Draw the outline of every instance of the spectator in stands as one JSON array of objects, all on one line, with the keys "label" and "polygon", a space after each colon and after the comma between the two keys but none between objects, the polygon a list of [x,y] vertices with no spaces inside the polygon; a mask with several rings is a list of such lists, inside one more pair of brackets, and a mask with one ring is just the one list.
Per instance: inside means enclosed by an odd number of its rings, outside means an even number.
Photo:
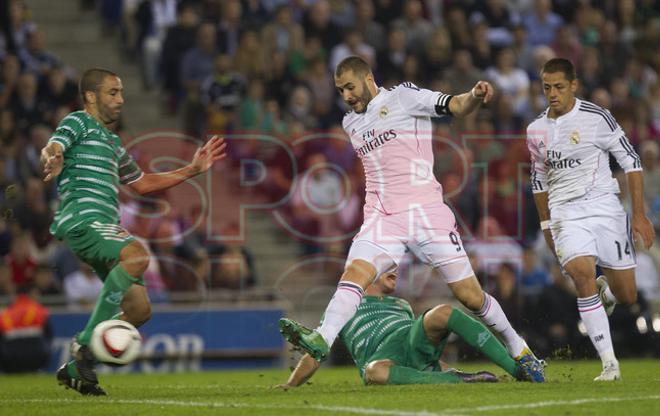
[{"label": "spectator in stands", "polygon": [[254,55],[250,58],[258,62],[260,59],[267,60],[276,51],[282,52],[289,60],[293,54],[302,52],[304,47],[304,33],[301,25],[294,21],[290,5],[282,4],[275,9],[273,20],[261,30],[260,54]]},{"label": "spectator in stands", "polygon": [[139,6],[136,13],[136,17],[138,24],[138,44],[137,49],[140,53],[143,79],[145,88],[150,89],[156,85],[158,73],[158,67],[164,40],[168,29],[176,23],[176,12],[177,4],[176,0],[145,0]]},{"label": "spectator in stands", "polygon": [[0,62],[2,65],[2,69],[0,83],[0,108],[4,109],[8,106],[16,88],[21,71],[21,65],[20,61],[16,55],[9,54],[4,56]]},{"label": "spectator in stands", "polygon": [[436,28],[426,43],[421,65],[422,67],[422,71],[426,73],[426,78],[433,78],[441,76],[442,72],[451,65],[452,53],[452,48],[451,41],[449,34],[445,28]]},{"label": "spectator in stands", "polygon": [[550,0],[536,0],[534,11],[523,17],[523,23],[527,30],[528,36],[528,40],[532,46],[545,45],[549,45],[553,43],[556,31],[563,23],[563,19],[557,14],[552,11],[552,5]]},{"label": "spectator in stands", "polygon": [[506,234],[497,220],[493,217],[486,216],[482,218],[476,233],[475,240],[466,245],[466,251],[475,256],[478,263],[478,271],[492,276],[496,274],[500,267],[504,263],[510,263],[518,267],[522,262],[522,247],[512,238]]},{"label": "spectator in stands", "polygon": [[490,44],[497,48],[509,46],[513,42],[511,28],[513,24],[517,23],[518,19],[518,15],[511,15],[509,6],[502,0],[488,0],[480,4],[470,16],[471,23],[482,22],[488,23],[488,33],[487,37]]},{"label": "spectator in stands", "polygon": [[217,46],[219,52],[234,57],[238,49],[241,32],[241,24],[242,6],[240,0],[225,0],[221,2],[222,8],[221,18],[217,26]]},{"label": "spectator in stands", "polygon": [[26,48],[27,44],[27,40],[30,33],[34,32],[37,28],[36,24],[28,19],[28,9],[23,0],[9,0],[10,27],[11,35],[15,53],[20,54],[22,50]]},{"label": "spectator in stands", "polygon": [[186,52],[195,46],[195,41],[199,19],[199,16],[195,8],[192,4],[186,2],[182,2],[177,5],[177,19],[176,24],[168,28],[163,43],[160,62],[160,77],[163,83],[163,87],[168,96],[168,109],[172,112],[176,111],[183,94],[183,87],[181,81],[181,68],[180,64]]},{"label": "spectator in stands", "polygon": [[338,63],[350,56],[360,56],[372,66],[375,66],[376,62],[376,56],[375,49],[364,41],[360,32],[355,29],[350,29],[345,32],[343,43],[338,44],[331,50],[329,64],[328,62],[329,68],[335,68]]},{"label": "spectator in stands", "polygon": [[80,269],[66,275],[63,284],[68,306],[73,309],[88,309],[93,306],[103,286],[103,282],[95,275],[91,267],[84,263],[80,263]]},{"label": "spectator in stands", "polygon": [[[228,240],[223,244],[209,247],[209,257],[211,265],[211,273],[209,285],[211,290],[219,289],[244,290],[254,286],[256,281],[253,258],[249,250],[237,240]],[[236,224],[232,224],[224,230],[222,234],[228,236],[235,236],[240,234]]]},{"label": "spectator in stands", "polygon": [[289,121],[296,121],[301,123],[307,129],[313,129],[317,124],[317,120],[313,113],[313,97],[311,91],[303,85],[298,85],[290,92],[290,96],[286,110],[285,118]]},{"label": "spectator in stands", "polygon": [[245,92],[246,85],[245,80],[242,75],[234,71],[232,67],[232,58],[227,54],[221,53],[216,56],[215,61],[215,68],[213,74],[207,77],[201,84],[201,101],[206,110],[207,116],[207,120],[206,127],[207,131],[223,131],[237,127],[237,111]]},{"label": "spectator in stands", "polygon": [[58,295],[62,293],[60,282],[56,278],[52,268],[46,264],[38,264],[35,271],[34,278],[34,286],[40,295]]},{"label": "spectator in stands", "polygon": [[12,304],[0,312],[0,370],[9,373],[34,372],[44,367],[48,362],[50,355],[50,342],[52,338],[52,331],[48,320],[49,316],[48,310],[37,301],[38,291],[31,285],[25,285],[18,288],[17,295]]},{"label": "spectator in stands", "polygon": [[551,46],[557,56],[561,56],[563,58],[571,60],[578,69],[582,66],[582,47],[579,42],[572,27],[568,26],[561,26],[556,30],[555,39]]},{"label": "spectator in stands", "polygon": [[47,51],[45,47],[45,34],[41,29],[37,29],[28,34],[26,49],[24,48],[19,55],[24,71],[35,73],[40,77],[46,77],[52,69],[60,65],[59,59],[53,54]]},{"label": "spectator in stands", "polygon": [[197,39],[196,46],[185,53],[181,62],[181,81],[186,93],[186,100],[183,111],[184,123],[184,129],[194,135],[200,135],[200,126],[204,124],[204,120],[200,119],[204,114],[200,99],[201,83],[213,73],[214,63],[217,51],[216,42],[216,30],[213,24],[209,23],[202,23],[197,30]]},{"label": "spectator in stands", "polygon": [[22,234],[14,235],[12,239],[10,252],[4,259],[10,270],[11,280],[14,285],[18,288],[33,284],[37,264],[34,260],[30,252],[32,242],[29,234],[23,232]]},{"label": "spectator in stands", "polygon": [[241,35],[240,44],[239,48],[234,57],[234,69],[248,79],[259,78],[263,78],[266,71],[267,64],[265,61],[266,57],[261,47],[258,32],[254,30],[244,30]]},{"label": "spectator in stands", "polygon": [[428,39],[430,38],[433,31],[433,26],[423,15],[423,6],[421,0],[406,0],[403,7],[403,16],[391,22],[391,27],[403,30],[406,40],[406,48],[413,53],[421,53]]},{"label": "spectator in stands", "polygon": [[443,77],[447,82],[451,89],[446,92],[451,93],[456,93],[460,91],[465,91],[475,84],[478,80],[483,79],[484,75],[481,71],[473,65],[472,57],[469,51],[464,49],[457,49],[453,54],[452,64],[445,72]]},{"label": "spectator in stands", "polygon": [[328,53],[337,44],[341,41],[342,31],[339,26],[331,21],[331,6],[327,0],[318,0],[311,5],[305,14],[303,20],[303,28],[305,36],[317,38],[321,40],[324,50]]},{"label": "spectator in stands", "polygon": [[363,0],[356,3],[356,19],[354,27],[361,32],[362,36],[366,43],[370,45],[379,53],[380,53],[385,49],[386,33],[384,26],[380,23],[374,20],[375,13],[374,10],[374,5],[372,0]]},{"label": "spectator in stands", "polygon": [[513,109],[515,114],[520,115],[524,113],[528,104],[529,90],[530,81],[526,72],[519,68],[515,67],[515,56],[510,48],[504,48],[498,53],[495,66],[489,68],[486,72],[487,78],[491,80],[496,87],[499,93],[510,96],[513,102]]},{"label": "spectator in stands", "polygon": [[522,69],[528,73],[534,70],[533,59],[533,49],[529,44],[527,40],[527,31],[524,25],[518,23],[512,30],[512,43],[509,47],[515,56],[515,66]]},{"label": "spectator in stands", "polygon": [[332,114],[335,91],[334,83],[331,77],[330,73],[327,69],[326,61],[323,57],[318,57],[311,62],[310,67],[305,76],[304,79],[306,85],[312,93],[312,103],[314,115],[320,120],[329,120],[335,114]]},{"label": "spectator in stands", "polygon": [[32,125],[45,122],[44,115],[44,105],[39,101],[37,93],[37,78],[34,74],[25,72],[18,76],[18,80],[14,94],[10,102],[10,107],[16,120],[16,124],[18,128],[22,133],[26,134]]},{"label": "spectator in stands", "polygon": [[383,84],[392,84],[401,79],[403,66],[407,55],[406,40],[406,35],[404,30],[400,28],[393,28],[388,32],[387,39],[387,44],[386,49],[379,54],[377,59],[376,72]]},{"label": "spectator in stands", "polygon": [[532,296],[536,297],[540,296],[544,289],[548,286],[552,284],[552,279],[548,272],[539,264],[537,255],[533,247],[525,247],[523,253],[521,275],[520,281],[522,294],[526,296]]}]

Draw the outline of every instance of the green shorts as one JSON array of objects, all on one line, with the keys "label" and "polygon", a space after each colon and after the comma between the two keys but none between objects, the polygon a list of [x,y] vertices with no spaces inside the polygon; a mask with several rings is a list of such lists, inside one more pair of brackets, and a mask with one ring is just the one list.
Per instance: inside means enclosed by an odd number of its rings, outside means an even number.
[{"label": "green shorts", "polygon": [[[425,313],[416,319],[410,327],[406,329],[400,330],[385,338],[381,346],[375,354],[369,359],[367,363],[379,360],[391,360],[397,365],[416,369],[422,371],[440,371],[439,361],[444,349],[447,341],[447,337],[443,338],[437,346],[432,344],[426,334],[423,324]],[[364,382],[364,368],[360,372],[363,377]]]},{"label": "green shorts", "polygon": [[[105,224],[97,221],[87,224],[82,224],[69,231],[64,235],[63,239],[78,258],[91,266],[103,282],[111,269],[118,263],[122,249],[136,239],[118,224]],[[143,278],[139,278],[138,284],[144,285]]]}]

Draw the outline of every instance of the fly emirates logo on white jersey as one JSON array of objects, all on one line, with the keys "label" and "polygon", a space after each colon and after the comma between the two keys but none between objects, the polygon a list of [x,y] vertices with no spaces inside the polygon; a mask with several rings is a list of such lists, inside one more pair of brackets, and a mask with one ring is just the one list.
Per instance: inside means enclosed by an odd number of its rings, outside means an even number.
[{"label": "fly emirates logo on white jersey", "polygon": [[554,169],[572,169],[577,167],[582,164],[582,160],[579,158],[568,158],[562,159],[562,152],[554,150],[547,150],[546,153],[545,165],[549,168]]}]

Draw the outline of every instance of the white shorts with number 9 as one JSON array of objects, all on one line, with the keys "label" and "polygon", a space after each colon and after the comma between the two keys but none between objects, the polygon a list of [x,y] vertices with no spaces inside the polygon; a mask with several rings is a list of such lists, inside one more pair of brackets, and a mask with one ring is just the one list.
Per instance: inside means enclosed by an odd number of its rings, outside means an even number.
[{"label": "white shorts with number 9", "polygon": [[434,203],[413,208],[407,211],[393,214],[385,214],[377,210],[365,208],[365,220],[359,232],[354,239],[347,258],[347,264],[356,259],[368,261],[376,267],[376,276],[395,271],[408,247],[426,263],[438,269],[449,284],[469,277],[474,274],[455,226],[455,218],[453,213],[445,203]]}]

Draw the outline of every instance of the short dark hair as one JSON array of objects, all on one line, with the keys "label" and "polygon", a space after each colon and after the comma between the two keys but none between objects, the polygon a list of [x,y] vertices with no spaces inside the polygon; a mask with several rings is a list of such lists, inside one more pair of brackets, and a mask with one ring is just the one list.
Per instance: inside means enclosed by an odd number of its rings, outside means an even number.
[{"label": "short dark hair", "polygon": [[92,68],[85,71],[81,78],[79,85],[79,91],[81,95],[84,103],[86,102],[85,97],[85,93],[89,91],[94,92],[98,92],[99,87],[103,82],[106,77],[111,76],[118,77],[118,75],[112,71],[100,68]]},{"label": "short dark hair", "polygon": [[349,56],[341,61],[337,66],[335,72],[335,76],[337,77],[341,76],[344,72],[351,71],[356,75],[361,76],[365,76],[370,73],[371,73],[371,69],[369,65],[365,60],[360,57],[356,56]]},{"label": "short dark hair", "polygon": [[546,62],[543,66],[541,73],[542,76],[545,73],[549,73],[564,72],[565,77],[568,81],[572,81],[576,79],[576,72],[575,68],[573,64],[570,60],[562,58],[553,58]]}]

